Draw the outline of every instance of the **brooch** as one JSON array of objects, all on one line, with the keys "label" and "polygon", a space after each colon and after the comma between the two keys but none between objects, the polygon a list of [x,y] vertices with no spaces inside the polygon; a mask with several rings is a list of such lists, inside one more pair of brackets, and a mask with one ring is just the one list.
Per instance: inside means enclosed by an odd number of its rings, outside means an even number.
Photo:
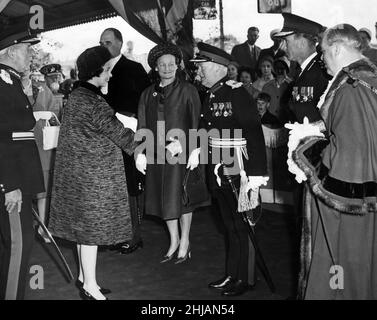
[{"label": "brooch", "polygon": [[3,69],[1,69],[0,74],[0,78],[5,82],[8,84],[13,84],[13,82],[11,78],[9,73]]}]

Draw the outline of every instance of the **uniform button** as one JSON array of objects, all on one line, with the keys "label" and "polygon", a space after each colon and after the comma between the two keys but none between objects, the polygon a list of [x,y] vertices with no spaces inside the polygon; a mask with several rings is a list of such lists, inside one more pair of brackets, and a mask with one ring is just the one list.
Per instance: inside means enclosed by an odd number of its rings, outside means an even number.
[{"label": "uniform button", "polygon": [[211,125],[211,122],[208,122],[208,125]]},{"label": "uniform button", "polygon": [[5,186],[2,184],[0,184],[0,188],[3,188]]},{"label": "uniform button", "polygon": [[201,113],[201,117],[204,117],[203,113],[202,115]]},{"label": "uniform button", "polygon": [[26,107],[28,110],[29,106],[29,105],[27,105]]},{"label": "uniform button", "polygon": [[214,108],[210,108],[211,112],[213,109]]}]

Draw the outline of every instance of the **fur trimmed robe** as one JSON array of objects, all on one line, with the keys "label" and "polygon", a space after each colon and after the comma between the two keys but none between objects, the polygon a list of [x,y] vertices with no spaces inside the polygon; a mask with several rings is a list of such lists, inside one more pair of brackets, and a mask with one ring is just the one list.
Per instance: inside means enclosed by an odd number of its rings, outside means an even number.
[{"label": "fur trimmed robe", "polygon": [[[307,137],[302,140],[293,155],[293,159],[308,178],[308,189],[304,201],[304,217],[301,244],[301,269],[299,279],[299,299],[365,299],[377,297],[377,259],[373,258],[373,253],[377,248],[377,224],[375,218],[377,211],[377,192],[372,196],[361,198],[345,198],[327,191],[323,186],[323,180],[318,175],[318,167],[325,167],[329,177],[351,184],[377,183],[377,67],[365,58],[342,69],[331,83],[324,102],[320,109],[326,129],[327,139],[316,137]],[[331,289],[326,277],[331,278],[328,267],[336,263],[347,267],[347,286],[343,291]],[[317,166],[304,156],[304,151],[317,146],[319,141],[322,145],[320,162]],[[356,256],[360,256],[360,261],[364,261],[365,270],[360,270],[359,264],[352,259]],[[314,223],[314,214],[318,221]],[[370,251],[365,249],[370,247]]]}]

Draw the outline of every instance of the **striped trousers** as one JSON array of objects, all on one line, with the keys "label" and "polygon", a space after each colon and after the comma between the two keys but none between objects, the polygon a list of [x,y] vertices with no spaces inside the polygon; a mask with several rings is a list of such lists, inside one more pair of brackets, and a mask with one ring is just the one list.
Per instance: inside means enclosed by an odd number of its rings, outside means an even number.
[{"label": "striped trousers", "polygon": [[29,259],[33,244],[34,239],[33,218],[31,210],[32,202],[32,196],[23,194],[23,200],[21,213],[15,213],[9,214],[4,205],[4,194],[0,196],[0,300],[21,300],[24,298],[25,288],[29,267]]}]

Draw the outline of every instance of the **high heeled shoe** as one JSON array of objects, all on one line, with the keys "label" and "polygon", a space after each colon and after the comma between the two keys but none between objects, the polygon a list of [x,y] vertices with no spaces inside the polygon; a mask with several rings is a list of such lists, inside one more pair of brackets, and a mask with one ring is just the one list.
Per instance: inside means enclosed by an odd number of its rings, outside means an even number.
[{"label": "high heeled shoe", "polygon": [[[104,288],[99,287],[99,290],[102,294],[106,295],[104,294],[110,294],[112,291],[110,289]],[[75,282],[75,286],[80,290],[82,289],[84,284],[83,283],[83,282],[78,279]]]},{"label": "high heeled shoe", "polygon": [[[81,288],[80,291],[80,297],[84,300],[99,300],[94,297],[87,291],[83,288]],[[107,297],[105,300],[109,300]]]},{"label": "high heeled shoe", "polygon": [[172,254],[168,256],[169,255],[165,255],[161,261],[159,262],[161,263],[165,263],[171,261],[174,257],[176,253],[177,255],[177,252],[179,248],[179,245]]},{"label": "high heeled shoe", "polygon": [[177,258],[175,262],[175,264],[179,264],[182,263],[191,258],[191,252],[190,243],[187,250],[187,251],[184,257],[178,257],[177,255]]}]

